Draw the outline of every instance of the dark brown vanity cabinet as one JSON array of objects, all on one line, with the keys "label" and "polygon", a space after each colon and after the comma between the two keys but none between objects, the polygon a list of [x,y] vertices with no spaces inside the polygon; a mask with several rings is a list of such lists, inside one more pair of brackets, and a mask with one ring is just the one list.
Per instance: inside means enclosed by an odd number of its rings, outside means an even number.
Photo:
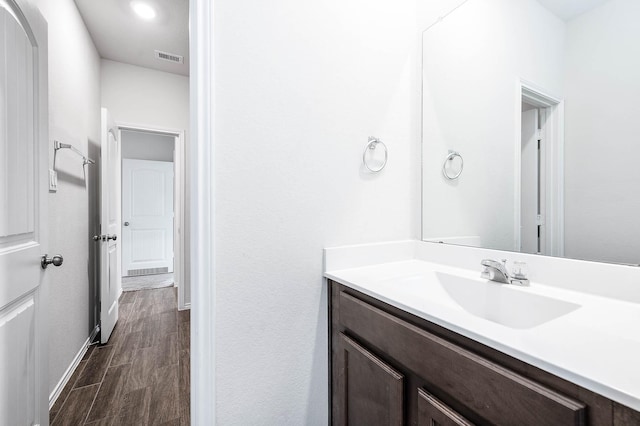
[{"label": "dark brown vanity cabinet", "polygon": [[336,388],[340,394],[344,395],[344,403],[339,406],[336,412],[336,423],[366,425],[381,424],[399,426],[403,425],[404,397],[404,376],[398,372],[344,334],[340,334],[337,343],[338,364],[345,367],[338,370]]},{"label": "dark brown vanity cabinet", "polygon": [[420,426],[471,426],[473,424],[445,404],[440,401],[432,395],[422,389],[418,389],[417,395],[418,397],[418,419],[417,424]]},{"label": "dark brown vanity cabinet", "polygon": [[341,285],[330,281],[331,349],[331,413],[333,425],[420,425],[430,426],[499,424],[504,425],[640,425],[640,413],[623,406],[488,347]]}]

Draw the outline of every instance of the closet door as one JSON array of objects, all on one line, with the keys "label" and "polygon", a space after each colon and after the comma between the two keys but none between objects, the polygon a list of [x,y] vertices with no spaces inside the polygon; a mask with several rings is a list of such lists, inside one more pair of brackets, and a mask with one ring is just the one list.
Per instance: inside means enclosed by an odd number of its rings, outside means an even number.
[{"label": "closet door", "polygon": [[173,162],[130,159],[122,159],[122,166],[122,271],[124,276],[174,272],[174,243],[173,239],[174,227],[174,195],[173,191],[174,167]]}]

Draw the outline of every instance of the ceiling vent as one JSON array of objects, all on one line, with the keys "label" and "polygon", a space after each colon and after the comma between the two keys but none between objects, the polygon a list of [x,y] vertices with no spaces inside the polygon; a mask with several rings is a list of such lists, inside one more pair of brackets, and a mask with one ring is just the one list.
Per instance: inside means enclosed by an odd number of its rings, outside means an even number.
[{"label": "ceiling vent", "polygon": [[155,56],[157,59],[175,63],[184,63],[184,59],[183,56],[178,55],[169,53],[163,51],[155,50]]}]

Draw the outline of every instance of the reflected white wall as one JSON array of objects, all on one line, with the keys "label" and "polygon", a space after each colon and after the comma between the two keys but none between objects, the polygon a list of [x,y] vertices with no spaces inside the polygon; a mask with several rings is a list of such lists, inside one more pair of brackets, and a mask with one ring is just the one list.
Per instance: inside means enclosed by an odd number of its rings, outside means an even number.
[{"label": "reflected white wall", "polygon": [[[527,81],[558,97],[563,95],[563,62],[565,31],[564,23],[535,0],[469,0],[442,21],[425,32],[423,56],[423,238],[475,237],[480,239],[483,247],[512,250],[516,248],[515,216],[516,172],[516,149],[520,150],[520,101],[519,84],[521,80]],[[441,175],[442,163],[450,149],[460,152],[464,159],[464,171],[458,180],[448,181]]]},{"label": "reflected white wall", "polygon": [[640,3],[636,0],[611,0],[603,5],[570,21],[567,26],[566,115],[566,145],[565,178],[566,186],[565,255],[574,258],[639,264],[640,260],[640,227],[637,222],[640,215],[640,198],[637,194],[640,171],[638,164],[640,157],[640,120],[638,116],[638,99],[640,95],[640,35]]}]

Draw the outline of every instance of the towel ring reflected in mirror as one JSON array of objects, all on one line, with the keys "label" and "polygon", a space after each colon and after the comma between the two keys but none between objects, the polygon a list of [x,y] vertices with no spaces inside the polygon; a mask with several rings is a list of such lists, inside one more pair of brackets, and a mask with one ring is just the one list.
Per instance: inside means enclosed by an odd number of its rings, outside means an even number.
[{"label": "towel ring reflected in mirror", "polygon": [[[448,154],[443,163],[442,170],[443,176],[449,180],[454,180],[458,178],[462,173],[464,165],[464,161],[461,155],[456,151],[450,150]],[[447,166],[448,162],[452,161],[455,157],[459,157],[461,162],[459,171],[455,174],[452,175],[448,173]]]}]

